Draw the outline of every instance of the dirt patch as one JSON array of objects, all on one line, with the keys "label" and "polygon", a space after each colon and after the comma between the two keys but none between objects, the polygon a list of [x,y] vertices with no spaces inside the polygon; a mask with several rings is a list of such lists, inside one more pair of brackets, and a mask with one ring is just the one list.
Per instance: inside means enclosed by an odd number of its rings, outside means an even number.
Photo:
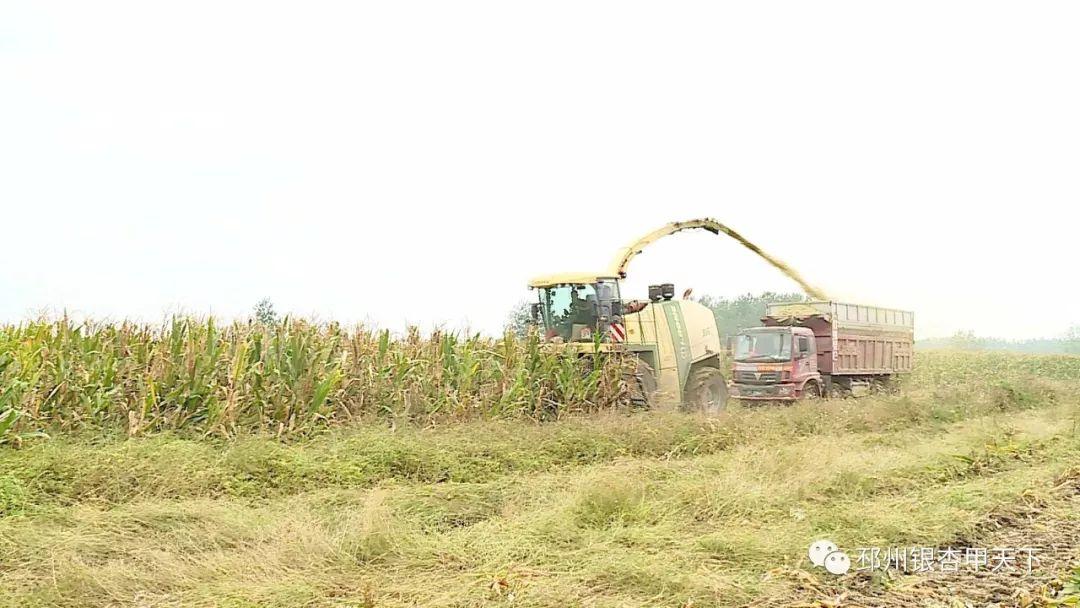
[{"label": "dirt patch", "polygon": [[1023,567],[995,572],[961,568],[955,572],[927,572],[885,575],[881,572],[856,572],[840,578],[801,569],[774,570],[770,575],[789,579],[791,584],[786,592],[760,598],[750,603],[747,607],[824,608],[983,608],[1034,608],[1052,605],[1051,600],[1071,570],[1080,560],[1080,519],[1074,515],[1080,513],[1080,467],[1060,478],[1054,489],[1054,504],[1026,495],[1018,504],[991,514],[970,537],[960,538],[947,545],[953,547],[1030,547],[1037,548],[1036,561],[1030,574]]}]

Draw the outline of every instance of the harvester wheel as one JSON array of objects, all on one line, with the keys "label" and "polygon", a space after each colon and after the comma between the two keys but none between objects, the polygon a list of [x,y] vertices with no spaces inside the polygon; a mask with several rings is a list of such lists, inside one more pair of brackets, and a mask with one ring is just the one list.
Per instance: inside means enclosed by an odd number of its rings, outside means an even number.
[{"label": "harvester wheel", "polygon": [[654,371],[649,364],[638,358],[633,375],[627,378],[627,382],[630,395],[631,406],[635,408],[648,409],[652,404],[657,388],[657,383]]},{"label": "harvester wheel", "polygon": [[727,383],[719,369],[709,367],[705,367],[693,371],[688,378],[685,403],[687,408],[691,411],[698,411],[708,414],[717,414],[725,409],[728,398]]}]

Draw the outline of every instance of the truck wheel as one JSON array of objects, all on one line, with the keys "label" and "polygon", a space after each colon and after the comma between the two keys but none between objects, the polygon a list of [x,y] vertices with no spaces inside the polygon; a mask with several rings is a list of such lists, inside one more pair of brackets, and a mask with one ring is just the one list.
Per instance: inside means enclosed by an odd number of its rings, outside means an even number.
[{"label": "truck wheel", "polygon": [[874,392],[891,395],[900,393],[898,384],[892,376],[884,376],[873,381],[872,387]]},{"label": "truck wheel", "polygon": [[844,399],[852,396],[850,385],[848,382],[833,380],[830,394],[828,395],[830,399]]},{"label": "truck wheel", "polygon": [[816,400],[822,398],[822,392],[819,384],[814,381],[808,381],[804,387],[802,398],[808,400]]},{"label": "truck wheel", "polygon": [[654,371],[645,361],[638,359],[633,374],[626,378],[628,386],[631,406],[635,408],[648,409],[653,403],[657,387],[657,383]]},{"label": "truck wheel", "polygon": [[709,414],[717,414],[725,409],[728,398],[727,384],[719,369],[705,367],[692,372],[687,382],[686,401],[687,410],[703,412]]}]

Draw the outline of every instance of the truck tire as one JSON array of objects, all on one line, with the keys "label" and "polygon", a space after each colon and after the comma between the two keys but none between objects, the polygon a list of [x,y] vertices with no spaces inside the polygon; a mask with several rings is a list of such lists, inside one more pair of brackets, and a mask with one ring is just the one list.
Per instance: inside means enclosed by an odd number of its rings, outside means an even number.
[{"label": "truck tire", "polygon": [[890,375],[885,375],[874,380],[872,384],[873,392],[889,395],[897,394],[900,392],[898,383],[894,377]]},{"label": "truck tire", "polygon": [[822,398],[822,391],[820,385],[815,381],[812,380],[807,382],[803,389],[802,399],[807,400],[816,400]]},{"label": "truck tire", "polygon": [[638,359],[635,366],[635,370],[631,377],[626,378],[629,391],[630,405],[635,408],[648,409],[653,405],[657,388],[657,383],[654,371],[650,365],[643,360]]},{"label": "truck tire", "polygon": [[686,385],[685,398],[686,409],[690,411],[697,411],[709,414],[717,414],[725,409],[728,399],[728,393],[726,381],[719,369],[708,367],[703,367],[691,372]]}]

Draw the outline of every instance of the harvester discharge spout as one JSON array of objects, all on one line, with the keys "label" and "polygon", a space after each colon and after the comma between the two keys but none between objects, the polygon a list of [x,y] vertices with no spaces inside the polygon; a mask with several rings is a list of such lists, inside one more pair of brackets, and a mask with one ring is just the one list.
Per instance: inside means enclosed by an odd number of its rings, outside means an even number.
[{"label": "harvester discharge spout", "polygon": [[642,252],[645,247],[662,238],[685,230],[702,229],[717,235],[722,233],[730,237],[760,257],[797,283],[809,295],[818,300],[829,300],[824,292],[807,281],[796,271],[787,264],[766,252],[734,230],[711,218],[703,218],[679,222],[673,222],[637,239],[617,252],[609,268],[610,276],[626,277],[626,268],[633,257]]}]

